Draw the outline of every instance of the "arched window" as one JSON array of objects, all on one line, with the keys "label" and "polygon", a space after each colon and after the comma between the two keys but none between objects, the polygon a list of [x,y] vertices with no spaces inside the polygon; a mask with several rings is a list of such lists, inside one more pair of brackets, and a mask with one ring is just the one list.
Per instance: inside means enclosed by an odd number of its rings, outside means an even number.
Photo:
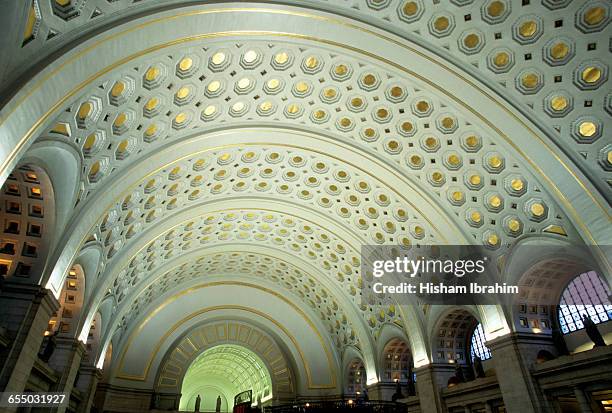
[{"label": "arched window", "polygon": [[609,298],[610,290],[606,284],[596,272],[592,271],[581,274],[574,278],[565,289],[561,297],[559,305],[558,316],[561,329],[565,335],[584,328],[582,320],[582,315],[587,314],[595,324],[606,322],[612,318],[612,306]]},{"label": "arched window", "polygon": [[491,350],[485,345],[486,340],[483,328],[480,322],[474,329],[471,336],[470,355],[472,362],[477,355],[481,360],[486,360],[492,358]]}]

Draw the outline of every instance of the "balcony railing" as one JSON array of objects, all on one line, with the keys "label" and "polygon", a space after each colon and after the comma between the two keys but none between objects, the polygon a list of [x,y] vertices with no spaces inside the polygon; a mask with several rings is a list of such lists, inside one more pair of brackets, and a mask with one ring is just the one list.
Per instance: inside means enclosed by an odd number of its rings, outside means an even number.
[{"label": "balcony railing", "polygon": [[264,413],[318,413],[333,412],[362,413],[406,413],[406,405],[402,403],[381,401],[362,401],[344,400],[328,401],[312,401],[295,403],[264,408]]}]

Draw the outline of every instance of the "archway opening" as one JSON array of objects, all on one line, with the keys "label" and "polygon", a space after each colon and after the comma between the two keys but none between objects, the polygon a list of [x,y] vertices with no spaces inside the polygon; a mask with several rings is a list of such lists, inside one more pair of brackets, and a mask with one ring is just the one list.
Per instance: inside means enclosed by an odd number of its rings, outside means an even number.
[{"label": "archway opening", "polygon": [[587,316],[596,324],[605,341],[612,339],[612,323],[607,322],[612,318],[612,304],[610,300],[610,286],[597,264],[581,254],[577,253],[563,255],[559,252],[531,265],[521,276],[519,283],[520,292],[513,302],[513,320],[516,330],[535,333],[550,337],[556,351],[561,354],[585,351],[592,349],[592,343],[584,327],[583,316]]},{"label": "archway opening", "polygon": [[358,358],[354,358],[349,364],[347,373],[345,393],[349,396],[357,396],[361,395],[366,388],[366,378],[367,378],[365,366],[362,360]]},{"label": "archway opening", "polygon": [[384,370],[382,378],[382,382],[396,382],[405,383],[413,379],[413,368],[412,359],[408,343],[402,339],[396,338],[388,342],[385,347],[383,352],[384,362]]},{"label": "archway opening", "polygon": [[272,398],[272,382],[270,372],[260,357],[250,350],[242,346],[227,344],[223,344],[209,349],[201,353],[191,364],[187,370],[182,383],[181,394],[180,411],[194,411],[198,394],[200,398],[200,411],[216,411],[218,401],[220,397],[220,412],[227,412],[232,411],[234,396],[245,391],[252,391],[253,404],[260,404]]},{"label": "archway opening", "polygon": [[436,329],[437,339],[433,339],[432,345],[434,360],[439,363],[457,363],[465,365],[471,365],[476,355],[484,361],[491,358],[491,353],[485,344],[486,340],[482,324],[468,310],[461,308],[455,308],[445,314],[438,324]]},{"label": "archway opening", "polygon": [[50,240],[53,231],[55,220],[55,213],[54,192],[48,175],[39,167],[32,165],[24,165],[15,169],[7,178],[0,190],[0,225],[2,225],[0,239],[0,276],[13,281],[30,284],[37,284],[44,267]]}]

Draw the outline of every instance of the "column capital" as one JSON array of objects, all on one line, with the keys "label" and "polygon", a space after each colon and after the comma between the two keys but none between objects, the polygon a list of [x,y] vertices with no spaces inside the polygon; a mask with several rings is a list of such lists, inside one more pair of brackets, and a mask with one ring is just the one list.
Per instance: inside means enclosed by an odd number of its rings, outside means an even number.
[{"label": "column capital", "polygon": [[84,343],[74,337],[68,337],[59,335],[55,337],[56,343],[56,348],[63,348],[73,350],[78,353],[79,356],[82,356],[86,351],[86,347]]},{"label": "column capital", "polygon": [[85,374],[95,376],[99,379],[101,379],[103,374],[102,370],[98,368],[94,365],[87,363],[81,363],[80,368],[79,366],[79,371],[81,375]]},{"label": "column capital", "polygon": [[49,314],[50,314],[57,310],[60,306],[58,301],[51,292],[51,291],[39,285],[28,284],[21,282],[17,282],[10,279],[4,281],[1,286],[0,292],[3,299],[22,300],[29,300],[36,304],[42,304],[45,309],[50,309]]},{"label": "column capital", "polygon": [[417,375],[430,371],[437,372],[445,371],[454,372],[455,368],[455,364],[447,363],[428,363],[430,364],[423,365],[418,367],[413,370]]},{"label": "column capital", "polygon": [[550,336],[541,333],[523,332],[510,332],[512,333],[497,337],[486,342],[486,346],[491,350],[503,348],[507,346],[519,344],[533,344],[550,345],[551,341]]}]

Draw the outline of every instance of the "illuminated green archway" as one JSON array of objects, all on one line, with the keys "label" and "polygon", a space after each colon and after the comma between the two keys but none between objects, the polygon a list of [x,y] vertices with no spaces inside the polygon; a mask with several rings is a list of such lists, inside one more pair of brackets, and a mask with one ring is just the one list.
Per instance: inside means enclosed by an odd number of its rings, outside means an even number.
[{"label": "illuminated green archway", "polygon": [[260,400],[264,402],[272,397],[272,383],[270,374],[261,358],[251,351],[244,347],[236,345],[224,344],[209,349],[200,354],[189,367],[184,377],[181,392],[180,410],[193,412],[198,394],[202,399],[200,410],[207,411],[215,411],[217,397],[221,396],[222,404],[221,412],[231,411],[235,394],[252,389],[254,402]]}]

